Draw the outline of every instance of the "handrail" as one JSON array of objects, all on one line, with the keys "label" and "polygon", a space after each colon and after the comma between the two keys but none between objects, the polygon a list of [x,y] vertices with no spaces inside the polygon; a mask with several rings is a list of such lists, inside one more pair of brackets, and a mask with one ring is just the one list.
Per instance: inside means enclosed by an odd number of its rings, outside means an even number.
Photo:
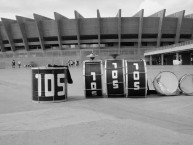
[{"label": "handrail", "polygon": [[145,53],[153,52],[159,50],[164,50],[169,48],[173,48],[177,47],[182,46],[193,44],[193,40],[188,40],[190,41],[185,41],[183,42],[170,45],[159,47],[153,50],[146,50]]}]

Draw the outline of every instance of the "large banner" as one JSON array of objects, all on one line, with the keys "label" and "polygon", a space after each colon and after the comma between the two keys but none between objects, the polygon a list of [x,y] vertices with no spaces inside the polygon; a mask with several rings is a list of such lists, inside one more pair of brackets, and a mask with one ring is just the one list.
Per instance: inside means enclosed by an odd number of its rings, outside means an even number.
[{"label": "large banner", "polygon": [[145,61],[141,60],[137,61],[131,61],[125,60],[126,68],[126,93],[127,97],[145,96],[146,96],[147,92],[147,77],[146,66]]},{"label": "large banner", "polygon": [[106,88],[107,96],[110,97],[124,97],[125,95],[125,77],[124,79],[125,74],[125,70],[124,60],[120,59],[121,60],[115,59],[111,59],[113,60],[105,60],[105,74]]},{"label": "large banner", "polygon": [[88,98],[102,97],[103,96],[102,87],[102,61],[100,60],[96,61],[88,60],[83,62],[83,71],[85,87],[85,97]]}]

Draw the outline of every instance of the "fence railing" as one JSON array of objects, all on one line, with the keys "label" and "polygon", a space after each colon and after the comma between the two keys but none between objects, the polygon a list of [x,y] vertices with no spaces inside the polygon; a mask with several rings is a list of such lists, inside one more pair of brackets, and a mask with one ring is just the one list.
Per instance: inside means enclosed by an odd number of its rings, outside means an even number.
[{"label": "fence railing", "polygon": [[26,51],[10,52],[6,52],[0,53],[0,58],[14,58],[37,57],[69,57],[73,56],[84,57],[92,52],[94,52],[94,54],[102,56],[108,56],[115,53],[122,55],[135,55],[136,53],[136,48],[120,48],[122,49],[114,48],[96,49],[92,49],[93,48],[89,49],[84,49],[66,50],[52,50],[40,51],[42,50],[36,51]]},{"label": "fence railing", "polygon": [[183,42],[170,45],[159,47],[152,50],[149,50],[145,51],[145,53],[157,51],[155,50],[164,50],[169,48],[173,48],[177,47],[182,46],[193,44],[193,40],[188,40],[190,41],[185,41]]}]

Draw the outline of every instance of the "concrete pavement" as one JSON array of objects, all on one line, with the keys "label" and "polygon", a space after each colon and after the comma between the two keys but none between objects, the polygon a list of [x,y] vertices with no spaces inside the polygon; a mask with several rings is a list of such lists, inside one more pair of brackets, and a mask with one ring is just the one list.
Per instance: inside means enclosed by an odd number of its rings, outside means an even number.
[{"label": "concrete pavement", "polygon": [[182,95],[178,96],[170,96],[166,97],[157,95],[151,95],[146,98],[140,98],[136,99],[128,98],[112,98],[90,99],[84,99],[83,95],[82,76],[81,68],[75,68],[71,70],[74,84],[69,86],[69,97],[67,102],[41,104],[31,102],[31,74],[29,69],[13,70],[0,70],[0,145],[8,145],[12,144],[17,145],[77,145],[104,145],[108,144],[115,145],[125,145],[192,145],[193,143],[193,96],[186,96]]}]

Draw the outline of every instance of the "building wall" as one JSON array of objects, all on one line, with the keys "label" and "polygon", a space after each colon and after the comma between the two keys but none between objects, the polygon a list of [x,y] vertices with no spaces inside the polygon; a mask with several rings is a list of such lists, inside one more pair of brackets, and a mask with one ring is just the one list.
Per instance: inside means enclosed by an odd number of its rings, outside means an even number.
[{"label": "building wall", "polygon": [[137,17],[133,17],[129,18],[123,17],[121,20],[122,24],[121,22],[122,25],[121,30],[121,34],[138,34],[139,30],[139,18]]},{"label": "building wall", "polygon": [[118,22],[117,18],[101,18],[101,35],[116,34],[118,34],[118,28],[117,24]]},{"label": "building wall", "polygon": [[38,30],[35,22],[26,22],[24,23],[25,25],[25,30],[27,37],[27,38],[31,38],[38,37]]},{"label": "building wall", "polygon": [[76,23],[74,19],[67,20],[65,19],[63,20],[61,20],[61,26],[60,24],[61,28],[60,29],[62,37],[63,36],[76,36],[77,35],[76,30]]},{"label": "building wall", "polygon": [[177,24],[178,19],[176,18],[166,18],[168,17],[164,18],[163,23],[162,30],[162,34],[176,34]]},{"label": "building wall", "polygon": [[190,34],[190,31],[193,30],[193,19],[185,19],[182,21],[181,34]]},{"label": "building wall", "polygon": [[148,17],[146,18],[144,18],[143,21],[143,32],[141,33],[146,34],[157,34],[158,33],[159,19],[159,18],[154,17],[156,18]]},{"label": "building wall", "polygon": [[4,25],[0,25],[0,33],[3,41],[4,40],[8,40],[7,34],[3,26]]},{"label": "building wall", "polygon": [[90,19],[81,19],[80,22],[80,35],[98,35],[98,30],[97,19],[93,18],[88,18]]},{"label": "building wall", "polygon": [[57,33],[57,25],[55,21],[53,20],[44,20],[46,21],[42,21],[41,25],[42,25],[43,36],[46,37],[55,36],[59,35]]},{"label": "building wall", "polygon": [[22,37],[21,31],[19,27],[19,24],[18,23],[15,23],[11,24],[11,32],[13,39],[21,39]]}]

